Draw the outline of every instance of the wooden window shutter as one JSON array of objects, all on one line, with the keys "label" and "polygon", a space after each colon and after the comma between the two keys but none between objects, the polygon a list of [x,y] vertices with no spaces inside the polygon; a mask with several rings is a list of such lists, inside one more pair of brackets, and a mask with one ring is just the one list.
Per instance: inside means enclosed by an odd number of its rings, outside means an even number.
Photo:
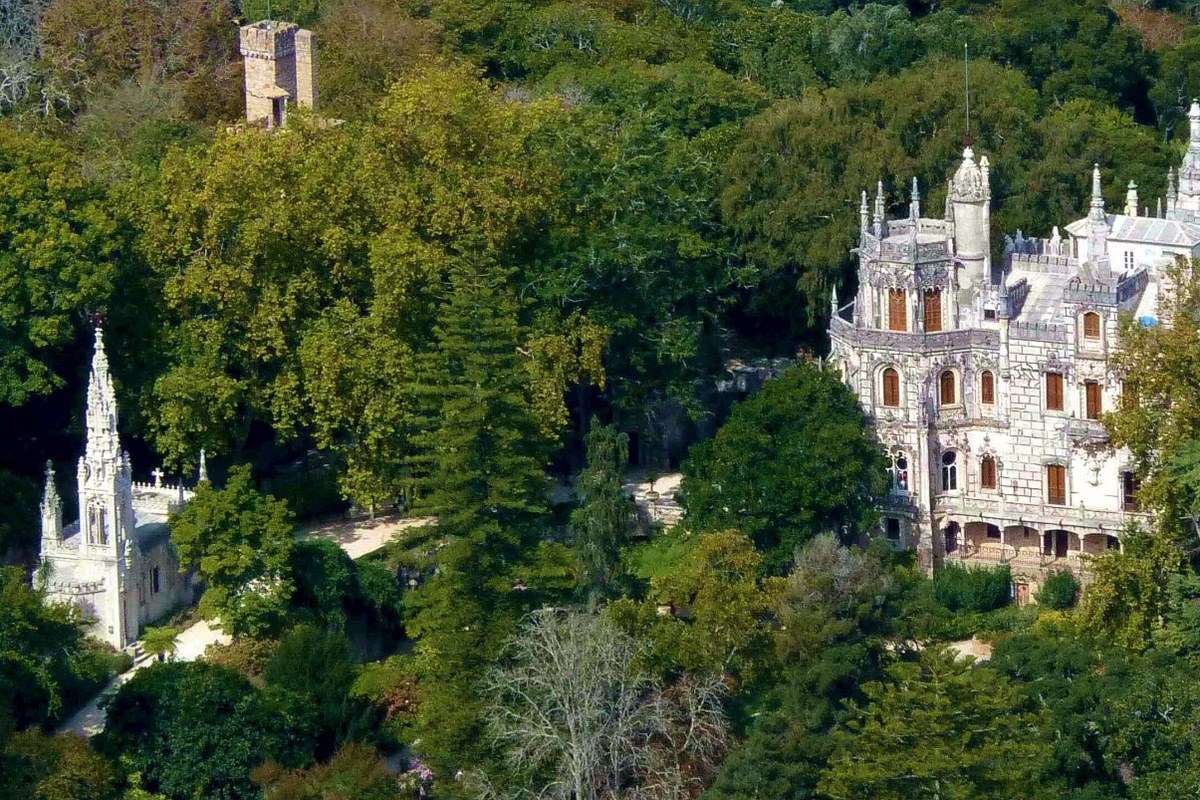
[{"label": "wooden window shutter", "polygon": [[888,326],[891,331],[907,331],[907,317],[906,294],[904,290],[892,289],[889,292],[888,315]]},{"label": "wooden window shutter", "polygon": [[940,332],[942,328],[941,299],[941,289],[931,289],[924,292],[924,326],[926,332]]},{"label": "wooden window shutter", "polygon": [[883,402],[885,406],[896,407],[900,405],[900,385],[898,373],[895,369],[889,367],[884,370],[883,375]]},{"label": "wooden window shutter", "polygon": [[1061,465],[1048,465],[1046,469],[1047,477],[1047,503],[1054,505],[1066,505],[1066,468]]},{"label": "wooden window shutter", "polygon": [[1102,412],[1102,396],[1101,387],[1099,383],[1093,381],[1085,382],[1086,415],[1088,419],[1099,420]]},{"label": "wooden window shutter", "polygon": [[940,403],[944,405],[951,405],[956,402],[955,381],[955,377],[952,371],[948,370],[941,373],[939,380],[939,393]]},{"label": "wooden window shutter", "polygon": [[1063,410],[1063,377],[1061,373],[1046,373],[1046,408],[1049,410]]},{"label": "wooden window shutter", "polygon": [[1084,336],[1088,339],[1100,339],[1100,315],[1094,312],[1087,312],[1084,316]]},{"label": "wooden window shutter", "polygon": [[990,371],[984,371],[981,376],[981,402],[985,404],[994,404],[995,400],[995,387],[994,374]]},{"label": "wooden window shutter", "polygon": [[995,459],[991,456],[984,456],[981,461],[981,487],[988,489],[996,489],[996,464]]}]

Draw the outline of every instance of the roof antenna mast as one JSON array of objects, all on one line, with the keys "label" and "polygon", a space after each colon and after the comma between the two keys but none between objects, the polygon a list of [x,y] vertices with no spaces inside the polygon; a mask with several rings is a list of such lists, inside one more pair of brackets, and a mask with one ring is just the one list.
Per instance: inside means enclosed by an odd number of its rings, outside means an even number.
[{"label": "roof antenna mast", "polygon": [[966,125],[964,139],[964,146],[969,147],[972,143],[970,127],[971,120],[970,113],[970,94],[969,71],[969,55],[968,44],[964,42],[964,77],[965,99],[965,111]]}]

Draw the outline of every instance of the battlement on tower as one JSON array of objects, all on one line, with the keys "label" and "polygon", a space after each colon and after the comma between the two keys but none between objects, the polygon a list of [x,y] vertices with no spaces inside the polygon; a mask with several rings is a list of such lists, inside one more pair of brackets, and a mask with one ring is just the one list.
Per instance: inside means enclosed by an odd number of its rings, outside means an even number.
[{"label": "battlement on tower", "polygon": [[296,45],[296,33],[301,30],[295,23],[269,20],[265,20],[240,27],[240,53],[247,58],[281,58],[294,52]]}]

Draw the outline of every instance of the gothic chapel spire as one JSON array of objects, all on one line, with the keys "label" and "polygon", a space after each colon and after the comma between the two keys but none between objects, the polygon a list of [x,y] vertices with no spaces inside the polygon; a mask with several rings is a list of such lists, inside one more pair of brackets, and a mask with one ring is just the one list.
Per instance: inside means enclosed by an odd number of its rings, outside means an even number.
[{"label": "gothic chapel spire", "polygon": [[111,460],[115,462],[121,454],[118,430],[118,417],[115,393],[103,340],[103,328],[97,324],[95,331],[95,344],[88,386],[86,414],[87,440],[85,457],[89,463]]},{"label": "gothic chapel spire", "polygon": [[99,546],[111,554],[118,555],[124,551],[124,540],[133,528],[131,470],[128,455],[122,452],[119,440],[117,402],[104,346],[102,326],[97,325],[85,416],[87,432],[85,454],[80,458],[78,474],[81,529],[85,546]]}]

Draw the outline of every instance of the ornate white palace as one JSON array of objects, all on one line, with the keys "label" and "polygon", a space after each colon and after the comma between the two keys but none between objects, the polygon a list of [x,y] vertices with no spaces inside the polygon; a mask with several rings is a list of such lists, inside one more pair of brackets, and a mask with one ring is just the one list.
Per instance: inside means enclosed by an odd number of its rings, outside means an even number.
[{"label": "ornate white palace", "polygon": [[1120,387],[1108,363],[1119,333],[1118,315],[1126,311],[1147,324],[1159,324],[1158,300],[1166,266],[1179,257],[1200,257],[1200,104],[1192,103],[1190,143],[1178,174],[1170,170],[1167,200],[1152,215],[1139,207],[1136,185],[1130,182],[1123,214],[1107,213],[1101,193],[1099,169],[1094,169],[1089,214],[1044,238],[1006,237],[1003,264],[991,264],[989,163],[967,147],[951,180],[943,218],[923,218],[915,179],[907,218],[886,220],[881,185],[872,212],[864,191],[860,208],[859,289],[853,301],[839,308],[835,292],[830,330],[832,358],[870,416],[892,461],[892,490],[882,510],[882,533],[901,546],[915,547],[926,570],[948,561],[1011,565],[1018,597],[1024,599],[1048,574],[1065,568],[1082,575],[1086,555],[1117,547],[1127,523],[1147,519],[1137,506],[1136,482],[1126,453],[1111,447],[1100,417],[1117,399]]},{"label": "ornate white palace", "polygon": [[[92,622],[91,633],[119,649],[136,641],[143,626],[193,599],[191,577],[180,573],[179,562],[168,534],[167,515],[189,501],[193,493],[181,485],[162,484],[162,469],[155,469],[153,483],[134,483],[129,456],[120,446],[116,398],[100,330],[97,326],[87,397],[86,416],[86,453],[79,459],[77,474],[80,520],[64,527],[62,519],[62,504],[51,465],[47,465],[45,491],[41,506],[42,532],[39,574],[34,580],[44,580],[51,600],[76,604]],[[202,453],[199,480],[207,479]]]}]

